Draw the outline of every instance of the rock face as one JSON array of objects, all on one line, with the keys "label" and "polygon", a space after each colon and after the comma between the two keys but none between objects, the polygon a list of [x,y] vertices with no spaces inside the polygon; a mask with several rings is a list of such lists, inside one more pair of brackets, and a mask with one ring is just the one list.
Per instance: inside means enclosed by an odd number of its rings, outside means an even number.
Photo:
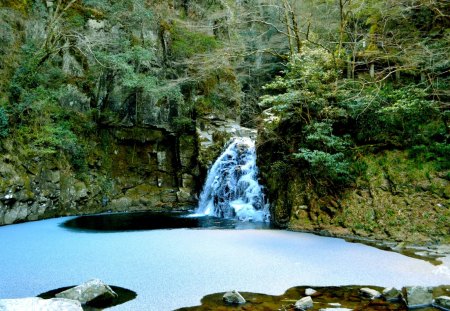
[{"label": "rock face", "polygon": [[203,169],[207,169],[212,165],[214,161],[219,155],[226,142],[228,142],[231,137],[248,137],[255,140],[257,135],[257,130],[240,126],[238,122],[234,120],[224,118],[220,118],[211,114],[197,120],[196,130],[199,142],[199,161],[200,165]]},{"label": "rock face", "polygon": [[415,287],[404,287],[403,290],[404,297],[405,297],[408,308],[413,308],[426,307],[431,305],[433,301],[433,298],[432,289],[431,289],[427,287],[417,286],[413,286]]},{"label": "rock face", "polygon": [[[417,168],[406,152],[400,151],[387,151],[382,154],[362,156],[360,160],[367,168],[366,172],[352,184],[338,192],[329,193],[319,185],[315,185],[301,167],[279,158],[276,151],[282,147],[272,142],[270,134],[259,130],[257,143],[258,165],[260,172],[261,182],[265,187],[268,199],[271,204],[271,219],[274,224],[295,230],[323,232],[336,236],[345,236],[354,235],[381,240],[392,240],[421,243],[439,240],[444,241],[449,236],[444,224],[450,223],[450,208],[448,199],[450,195],[450,182],[446,176],[447,172],[427,172],[423,169]],[[290,154],[296,149],[283,151]]]},{"label": "rock face", "polygon": [[295,310],[303,311],[306,310],[313,308],[313,301],[311,297],[309,296],[302,298],[295,303]]},{"label": "rock face", "polygon": [[82,305],[90,302],[94,300],[99,301],[97,300],[108,301],[114,299],[117,295],[110,287],[98,279],[94,279],[84,283],[80,285],[54,295],[58,298],[62,298],[79,301]]},{"label": "rock face", "polygon": [[238,291],[234,290],[224,294],[223,299],[223,301],[227,304],[242,304],[246,303],[246,301]]},{"label": "rock face", "polygon": [[25,298],[21,299],[0,299],[0,311],[21,311],[30,310],[61,311],[83,311],[83,310],[79,301],[72,300],[59,298],[50,299],[34,298]]},{"label": "rock face", "polygon": [[198,178],[197,152],[195,134],[176,136],[162,129],[140,128],[103,129],[99,136],[91,139],[90,153],[86,155],[86,172],[81,175],[71,167],[70,162],[65,157],[27,158],[22,155],[22,149],[11,141],[5,140],[0,142],[0,226],[19,222],[36,220],[51,217],[110,211],[181,209],[195,204]]}]

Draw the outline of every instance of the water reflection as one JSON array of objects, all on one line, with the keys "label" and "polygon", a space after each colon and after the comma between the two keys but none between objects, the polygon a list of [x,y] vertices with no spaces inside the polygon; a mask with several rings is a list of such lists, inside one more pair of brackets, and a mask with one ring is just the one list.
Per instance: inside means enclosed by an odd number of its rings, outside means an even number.
[{"label": "water reflection", "polygon": [[133,212],[131,213],[114,213],[91,215],[76,217],[65,222],[61,225],[69,230],[84,231],[113,232],[166,229],[178,229],[182,228],[193,229],[271,229],[270,223],[254,222],[243,222],[230,219],[226,219],[209,216],[198,216],[185,213],[142,212]]}]

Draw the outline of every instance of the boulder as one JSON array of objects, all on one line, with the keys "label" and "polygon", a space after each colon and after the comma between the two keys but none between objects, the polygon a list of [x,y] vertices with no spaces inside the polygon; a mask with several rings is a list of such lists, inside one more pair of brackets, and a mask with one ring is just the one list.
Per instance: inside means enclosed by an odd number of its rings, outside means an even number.
[{"label": "boulder", "polygon": [[313,301],[311,297],[309,296],[307,296],[302,298],[295,303],[295,310],[299,310],[302,311],[307,310],[313,308]]},{"label": "boulder", "polygon": [[389,302],[395,301],[399,301],[401,298],[401,293],[398,289],[391,287],[389,288],[385,288],[382,293],[382,295],[386,301],[391,301]]},{"label": "boulder", "polygon": [[440,296],[434,299],[433,306],[442,310],[448,310],[450,311],[450,297],[448,296]]},{"label": "boulder", "polygon": [[307,288],[306,290],[305,288],[305,295],[307,296],[311,296],[316,294],[317,292],[317,291],[311,288]]},{"label": "boulder", "polygon": [[60,298],[49,299],[45,299],[34,297],[30,298],[12,299],[0,299],[0,311],[15,311],[34,310],[57,311],[83,311],[83,310],[79,301],[72,300]]},{"label": "boulder", "polygon": [[54,295],[58,298],[65,298],[79,301],[83,304],[94,301],[107,301],[112,299],[118,296],[110,287],[98,279],[94,279],[84,283],[80,285]]},{"label": "boulder", "polygon": [[246,303],[246,301],[238,291],[234,290],[224,294],[223,299],[224,302],[228,304],[242,304]]},{"label": "boulder", "polygon": [[403,289],[403,293],[406,300],[407,307],[409,308],[413,308],[426,307],[431,305],[433,300],[432,292],[431,288],[427,287],[417,286],[413,286],[415,287],[404,287]]},{"label": "boulder", "polygon": [[381,297],[381,293],[376,290],[369,288],[361,288],[359,291],[360,295],[367,298],[372,299],[380,298]]}]

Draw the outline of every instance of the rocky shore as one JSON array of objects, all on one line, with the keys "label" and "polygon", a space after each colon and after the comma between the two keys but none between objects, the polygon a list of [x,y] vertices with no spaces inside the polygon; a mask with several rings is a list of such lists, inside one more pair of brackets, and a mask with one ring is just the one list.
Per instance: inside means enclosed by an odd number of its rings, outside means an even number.
[{"label": "rocky shore", "polygon": [[442,310],[450,310],[450,285],[434,287],[410,286],[401,289],[389,288],[382,288],[374,286],[352,286],[330,287],[315,287],[301,286],[288,289],[283,295],[277,296],[233,291],[225,293],[219,293],[206,296],[202,299],[200,306],[177,309],[179,311],[236,310],[251,310],[255,311],[264,310],[301,311],[311,310],[324,311],[350,311],[355,310],[373,311],[378,310],[398,311],[414,309],[423,311]]}]

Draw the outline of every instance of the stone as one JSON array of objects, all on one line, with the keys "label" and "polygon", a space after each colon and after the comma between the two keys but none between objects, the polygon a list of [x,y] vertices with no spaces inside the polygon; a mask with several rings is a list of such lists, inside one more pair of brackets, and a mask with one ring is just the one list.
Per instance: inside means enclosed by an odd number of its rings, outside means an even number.
[{"label": "stone", "polygon": [[179,188],[179,190],[177,193],[177,201],[180,202],[187,202],[192,201],[192,197],[189,191],[191,190],[188,188]]},{"label": "stone", "polygon": [[382,295],[386,301],[391,301],[389,302],[395,301],[399,301],[401,298],[401,292],[397,289],[393,287],[389,287],[391,288],[385,288],[382,293]]},{"label": "stone", "polygon": [[19,212],[20,211],[16,208],[11,209],[7,210],[4,216],[4,221],[3,219],[4,224],[12,224],[17,221]]},{"label": "stone", "polygon": [[407,307],[409,308],[413,308],[426,307],[431,305],[433,300],[432,292],[431,288],[427,287],[419,286],[415,286],[413,287],[404,287],[403,290],[404,296],[406,300]]},{"label": "stone", "polygon": [[313,308],[313,301],[311,297],[309,296],[302,298],[295,303],[295,310],[302,310],[300,311],[307,310]]},{"label": "stone", "polygon": [[83,304],[87,303],[94,300],[103,300],[107,301],[112,299],[118,296],[110,287],[98,279],[94,279],[86,282],[80,285],[54,295],[58,298],[64,298],[69,299],[76,300]]},{"label": "stone", "polygon": [[354,309],[344,308],[323,308],[319,309],[319,311],[351,311]]},{"label": "stone", "polygon": [[376,290],[369,288],[361,288],[359,291],[360,295],[367,298],[374,299],[379,298],[381,297],[381,293]]},{"label": "stone", "polygon": [[311,296],[317,293],[317,291],[311,288],[307,288],[306,290],[305,288],[305,295],[307,296]]},{"label": "stone", "polygon": [[340,303],[328,303],[329,306],[333,307],[338,308],[342,306]]},{"label": "stone", "polygon": [[246,301],[238,291],[234,290],[224,294],[223,299],[223,301],[227,304],[242,304],[246,303]]},{"label": "stone", "polygon": [[440,296],[436,298],[435,299],[432,305],[435,307],[445,311],[449,310],[450,311],[450,297],[448,296]]},{"label": "stone", "polygon": [[57,311],[83,311],[83,310],[79,301],[66,299],[62,298],[46,299],[35,297],[30,298],[12,299],[0,299],[0,311],[15,311],[34,310]]}]

